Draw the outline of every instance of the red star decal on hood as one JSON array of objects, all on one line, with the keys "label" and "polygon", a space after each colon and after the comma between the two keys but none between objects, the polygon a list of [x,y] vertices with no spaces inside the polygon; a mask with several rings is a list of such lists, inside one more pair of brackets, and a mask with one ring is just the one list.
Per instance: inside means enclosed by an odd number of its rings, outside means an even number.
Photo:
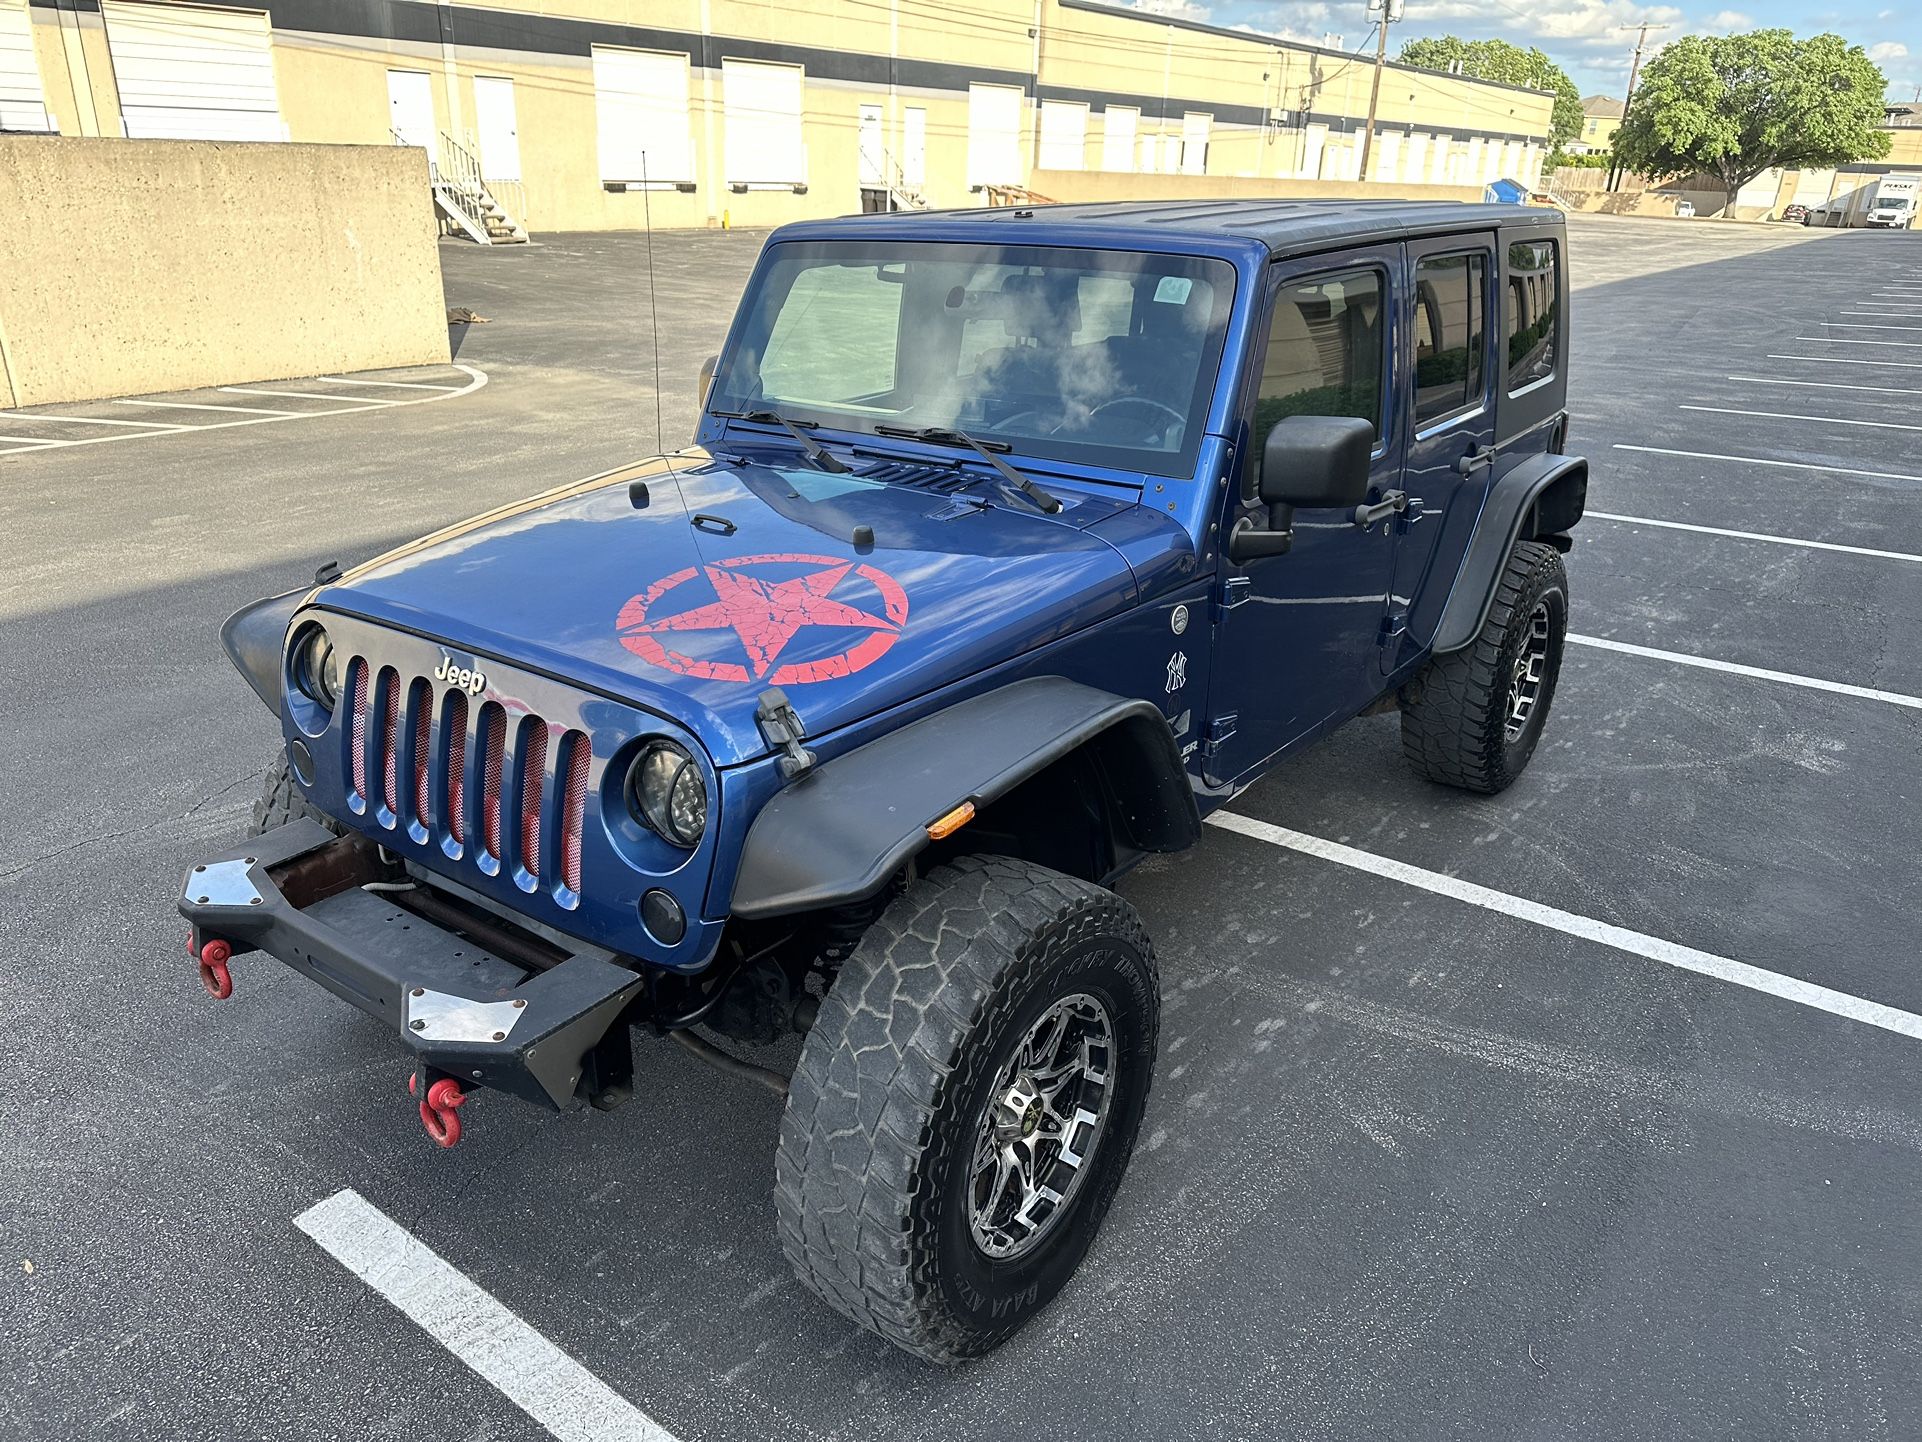
[{"label": "red star decal on hood", "polygon": [[[892,577],[874,566],[812,555],[778,554],[738,558],[673,573],[631,599],[623,608],[616,622],[623,645],[649,662],[675,672],[707,679],[745,682],[766,678],[771,685],[791,685],[851,674],[874,661],[892,645],[907,617],[907,594]],[[780,656],[801,629],[816,626],[854,629],[865,633],[847,649],[830,657],[776,666]],[[676,650],[661,638],[678,633],[733,630],[746,655],[748,664],[692,657]],[[698,576],[704,575],[714,590],[716,601],[663,616],[654,613],[655,603],[668,592]],[[831,595],[852,573],[880,592],[883,614],[876,614]],[[818,568],[804,574],[776,580],[748,573],[751,567],[798,565]]]}]

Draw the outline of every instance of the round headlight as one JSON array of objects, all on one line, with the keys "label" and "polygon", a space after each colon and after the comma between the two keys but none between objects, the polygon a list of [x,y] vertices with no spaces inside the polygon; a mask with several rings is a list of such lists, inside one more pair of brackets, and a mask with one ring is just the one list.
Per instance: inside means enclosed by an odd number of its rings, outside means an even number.
[{"label": "round headlight", "polygon": [[654,741],[644,750],[630,773],[630,798],[638,817],[659,835],[674,844],[688,849],[697,845],[705,832],[708,816],[708,798],[700,770],[686,750],[670,741]]},{"label": "round headlight", "polygon": [[298,643],[292,670],[296,685],[303,694],[329,712],[337,705],[342,685],[341,660],[325,630],[315,625]]}]

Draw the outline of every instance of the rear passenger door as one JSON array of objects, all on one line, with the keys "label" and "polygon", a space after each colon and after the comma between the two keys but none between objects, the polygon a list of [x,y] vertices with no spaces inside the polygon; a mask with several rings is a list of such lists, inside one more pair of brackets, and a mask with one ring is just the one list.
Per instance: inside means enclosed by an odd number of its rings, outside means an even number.
[{"label": "rear passenger door", "polygon": [[[1381,689],[1380,647],[1394,554],[1394,536],[1384,523],[1362,529],[1349,509],[1297,509],[1290,552],[1224,568],[1221,623],[1210,698],[1206,773],[1211,781],[1229,783],[1255,769],[1278,750],[1365,706]],[[1400,246],[1380,246],[1271,266],[1267,279],[1260,346],[1243,378],[1243,452],[1235,490],[1224,509],[1223,535],[1245,516],[1266,518],[1256,491],[1259,459],[1267,433],[1282,418],[1295,415],[1354,416],[1375,426],[1370,502],[1396,488],[1400,475],[1392,358],[1402,262]]]},{"label": "rear passenger door", "polygon": [[1405,406],[1411,434],[1402,486],[1410,499],[1408,510],[1395,522],[1396,552],[1382,663],[1387,670],[1406,658],[1412,618],[1416,634],[1425,634],[1419,622],[1445,600],[1493,475],[1498,369],[1493,351],[1498,283],[1493,233],[1422,239],[1408,244],[1404,310],[1410,363],[1405,369]]}]

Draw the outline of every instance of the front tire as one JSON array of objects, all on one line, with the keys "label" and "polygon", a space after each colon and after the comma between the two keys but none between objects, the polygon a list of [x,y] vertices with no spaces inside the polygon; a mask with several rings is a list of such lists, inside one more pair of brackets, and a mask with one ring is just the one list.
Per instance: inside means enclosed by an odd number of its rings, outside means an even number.
[{"label": "front tire", "polygon": [[775,1210],[782,1243],[799,1279],[842,1315],[926,1360],[950,1365],[998,1346],[1048,1304],[1073,1273],[1096,1234],[1130,1158],[1149,1090],[1158,1030],[1159,992],[1152,945],[1133,907],[1102,888],[1012,858],[964,857],[912,884],[869,929],[828,992],[792,1079],[776,1156]]},{"label": "front tire", "polygon": [[255,836],[295,820],[306,818],[315,820],[337,835],[342,833],[342,828],[331,818],[308,803],[295,781],[284,748],[266,774],[261,797],[256,801],[247,835]]},{"label": "front tire", "polygon": [[1484,624],[1468,647],[1433,659],[1401,692],[1403,752],[1415,769],[1435,782],[1485,794],[1496,794],[1515,782],[1531,758],[1551,707],[1564,652],[1568,610],[1568,582],[1560,553],[1547,544],[1523,540],[1512,547]]}]

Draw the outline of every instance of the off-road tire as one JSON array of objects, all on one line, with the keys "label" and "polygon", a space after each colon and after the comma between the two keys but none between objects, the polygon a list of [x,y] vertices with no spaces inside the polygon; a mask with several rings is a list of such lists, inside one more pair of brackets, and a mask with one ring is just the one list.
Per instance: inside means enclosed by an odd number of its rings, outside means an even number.
[{"label": "off-road tire", "polygon": [[[1133,907],[1103,888],[1013,858],[962,857],[910,885],[869,929],[832,984],[793,1075],[776,1153],[775,1205],[782,1244],[800,1280],[843,1316],[929,1361],[950,1365],[993,1349],[1048,1304],[1086,1254],[1125,1170],[1145,1107],[1156,1048],[1160,994],[1151,942]],[[970,1230],[967,1173],[992,1090],[1030,1028],[1058,999],[1083,993],[1100,999],[1114,1024],[1113,1095],[1104,1129],[1086,1162],[1091,1170],[1029,1252],[997,1261],[978,1247]]]},{"label": "off-road tire", "polygon": [[261,797],[254,804],[252,819],[247,835],[254,836],[297,819],[309,818],[319,822],[333,833],[340,834],[342,829],[336,822],[307,802],[293,779],[289,763],[283,751],[267,771]]},{"label": "off-road tire", "polygon": [[[1561,556],[1552,546],[1523,540],[1511,549],[1486,620],[1468,647],[1433,659],[1401,692],[1403,754],[1417,770],[1434,782],[1486,794],[1498,793],[1517,780],[1532,755],[1549,712],[1563,656],[1568,614],[1568,583]],[[1516,737],[1506,734],[1517,687],[1516,664],[1528,646],[1538,606],[1547,608],[1548,628],[1545,661],[1530,714]]]}]

